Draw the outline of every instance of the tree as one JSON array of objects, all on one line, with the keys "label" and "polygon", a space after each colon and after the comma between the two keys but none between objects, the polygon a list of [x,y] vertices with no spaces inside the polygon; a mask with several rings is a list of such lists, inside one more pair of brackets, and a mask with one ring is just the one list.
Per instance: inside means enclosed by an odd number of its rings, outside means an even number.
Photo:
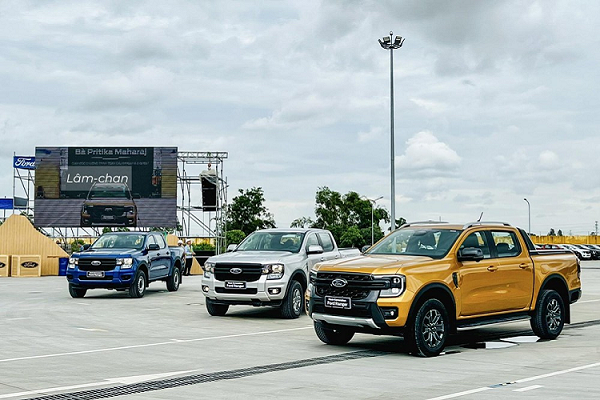
[{"label": "tree", "polygon": [[551,228],[548,234],[548,236],[556,236],[556,234],[553,228]]},{"label": "tree", "polygon": [[[376,241],[384,235],[379,225],[381,221],[389,222],[388,212],[383,208],[372,208],[371,202],[355,192],[351,191],[343,195],[326,187],[318,188],[315,198],[315,209],[316,221],[303,217],[297,219],[292,222],[292,226],[312,227],[329,229],[340,246],[347,246],[360,247],[371,243],[371,228]],[[373,226],[371,226],[371,212],[373,212]]]},{"label": "tree", "polygon": [[262,187],[255,187],[247,190],[239,189],[239,195],[233,198],[232,204],[227,207],[226,221],[228,230],[240,230],[247,235],[252,232],[258,229],[269,228],[274,228],[276,225],[273,216],[263,204],[265,200]]},{"label": "tree", "polygon": [[561,229],[559,229],[557,233],[557,236],[563,236],[563,233]]}]

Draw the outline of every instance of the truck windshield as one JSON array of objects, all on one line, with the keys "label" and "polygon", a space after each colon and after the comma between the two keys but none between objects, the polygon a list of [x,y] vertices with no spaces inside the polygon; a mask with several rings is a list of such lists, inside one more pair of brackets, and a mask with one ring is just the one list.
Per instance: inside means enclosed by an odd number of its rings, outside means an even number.
[{"label": "truck windshield", "polygon": [[122,198],[131,199],[130,194],[126,186],[96,186],[91,189],[87,199],[104,198]]},{"label": "truck windshield", "polygon": [[395,231],[373,247],[367,254],[405,255],[426,256],[433,258],[443,258],[452,246],[461,232],[460,230],[450,229],[417,229],[408,228]]},{"label": "truck windshield", "polygon": [[113,248],[136,249],[142,249],[144,244],[144,240],[145,236],[138,234],[105,234],[97,240],[94,243],[90,248],[95,250],[102,249]]},{"label": "truck windshield", "polygon": [[304,237],[304,233],[298,232],[254,232],[247,237],[237,248],[236,251],[286,251],[296,253],[300,250]]}]

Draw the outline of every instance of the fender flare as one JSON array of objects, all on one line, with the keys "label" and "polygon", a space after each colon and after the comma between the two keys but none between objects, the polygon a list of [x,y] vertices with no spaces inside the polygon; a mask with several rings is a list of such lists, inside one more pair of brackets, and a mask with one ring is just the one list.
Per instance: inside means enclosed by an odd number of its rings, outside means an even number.
[{"label": "fender flare", "polygon": [[[413,300],[408,314],[407,325],[413,321],[418,310],[418,306],[427,298],[427,294],[437,291],[442,291],[449,297],[451,304],[450,303],[451,308],[447,310],[450,320],[451,330],[455,330],[456,312],[456,300],[450,288],[442,283],[436,283],[431,283],[419,289]],[[439,299],[443,301],[448,299]]]},{"label": "fender flare", "polygon": [[555,282],[559,281],[563,287],[564,292],[559,291],[559,295],[562,297],[565,308],[565,323],[570,323],[570,310],[569,291],[569,287],[565,278],[561,275],[557,273],[553,273],[545,278],[541,285],[539,290],[535,299],[535,308],[531,310],[534,311],[538,305],[538,300],[540,295],[542,291]]}]

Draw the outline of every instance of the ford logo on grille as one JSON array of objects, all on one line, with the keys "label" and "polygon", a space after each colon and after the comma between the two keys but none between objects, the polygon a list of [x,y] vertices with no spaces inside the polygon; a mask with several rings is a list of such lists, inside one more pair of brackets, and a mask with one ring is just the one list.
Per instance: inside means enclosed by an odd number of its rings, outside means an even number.
[{"label": "ford logo on grille", "polygon": [[234,274],[238,275],[236,274],[240,274],[242,273],[242,269],[240,268],[231,268],[230,271],[230,273]]},{"label": "ford logo on grille", "polygon": [[331,286],[338,288],[342,288],[346,286],[348,284],[347,280],[346,280],[342,278],[337,278],[332,281]]},{"label": "ford logo on grille", "polygon": [[92,267],[93,266],[97,266],[101,265],[101,261],[100,261],[95,260],[91,262]]},{"label": "ford logo on grille", "polygon": [[36,268],[38,265],[38,263],[32,261],[28,261],[21,263],[21,265],[24,268]]}]

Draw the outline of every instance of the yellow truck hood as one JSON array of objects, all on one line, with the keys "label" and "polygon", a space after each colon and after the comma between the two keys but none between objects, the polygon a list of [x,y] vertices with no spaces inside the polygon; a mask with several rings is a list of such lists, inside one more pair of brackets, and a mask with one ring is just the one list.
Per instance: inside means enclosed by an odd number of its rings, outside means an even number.
[{"label": "yellow truck hood", "polygon": [[321,272],[351,272],[373,274],[379,275],[382,274],[395,274],[401,269],[413,266],[421,266],[425,263],[431,262],[432,258],[424,256],[379,255],[365,255],[357,257],[346,259],[324,262],[317,264],[314,268]]}]

